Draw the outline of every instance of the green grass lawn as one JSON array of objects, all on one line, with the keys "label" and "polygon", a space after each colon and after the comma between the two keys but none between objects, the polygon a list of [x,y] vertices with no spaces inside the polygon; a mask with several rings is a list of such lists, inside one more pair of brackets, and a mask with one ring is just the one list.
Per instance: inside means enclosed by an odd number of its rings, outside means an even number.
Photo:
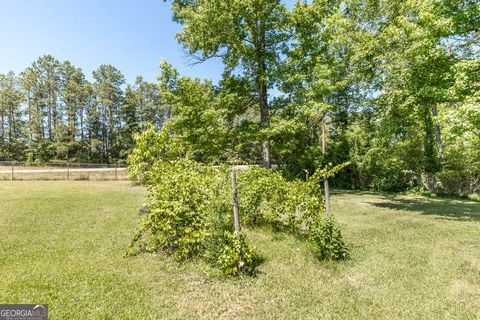
[{"label": "green grass lawn", "polygon": [[480,202],[401,196],[387,198],[377,194],[363,193],[335,193],[332,198],[334,213],[352,250],[352,259],[343,263],[319,263],[310,254],[304,243],[290,236],[258,230],[248,232],[250,241],[266,259],[257,277],[235,279],[219,277],[203,262],[192,262],[181,265],[164,256],[143,254],[123,259],[124,251],[139,221],[138,209],[145,195],[143,188],[130,186],[127,182],[49,181],[0,182],[0,303],[48,303],[51,319],[324,319],[480,319]]}]

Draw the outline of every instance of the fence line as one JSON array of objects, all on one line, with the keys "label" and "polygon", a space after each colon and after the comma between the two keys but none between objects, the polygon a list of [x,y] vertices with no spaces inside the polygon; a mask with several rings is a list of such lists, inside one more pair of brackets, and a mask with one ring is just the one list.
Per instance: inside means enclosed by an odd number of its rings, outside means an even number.
[{"label": "fence line", "polygon": [[126,166],[122,164],[79,163],[59,162],[34,163],[11,161],[0,161],[0,180],[127,180]]},{"label": "fence line", "polygon": [[68,166],[72,167],[91,168],[101,168],[103,167],[108,168],[112,168],[116,166],[121,167],[126,167],[126,164],[118,163],[91,163],[69,162],[45,162],[39,163],[35,162],[17,161],[0,161],[0,167],[5,166],[10,166],[13,164],[16,166],[40,167],[64,167]]},{"label": "fence line", "polygon": [[[34,163],[15,161],[0,161],[0,180],[128,180],[125,164],[86,163],[68,162],[56,162]],[[257,167],[260,165],[231,165],[232,168],[239,171],[244,171],[251,167]],[[220,166],[213,165],[214,168],[219,168]]]}]

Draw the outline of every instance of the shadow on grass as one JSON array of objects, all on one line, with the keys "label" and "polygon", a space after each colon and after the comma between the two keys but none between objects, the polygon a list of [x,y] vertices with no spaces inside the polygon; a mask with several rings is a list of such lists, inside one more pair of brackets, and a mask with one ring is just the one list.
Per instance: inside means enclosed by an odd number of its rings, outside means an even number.
[{"label": "shadow on grass", "polygon": [[400,194],[370,191],[358,191],[350,190],[336,189],[331,192],[332,195],[353,195],[357,196],[366,195],[372,195],[387,199],[389,202],[366,202],[369,204],[377,207],[398,210],[411,211],[426,215],[434,215],[443,218],[461,221],[480,221],[480,201],[462,199],[459,197],[443,197],[431,198],[423,196],[412,198],[398,198]]},{"label": "shadow on grass", "polygon": [[417,212],[426,215],[434,215],[449,219],[465,221],[480,221],[480,203],[471,201],[450,199],[434,199],[424,198],[402,199],[387,197],[390,202],[374,203],[370,203],[370,204],[378,207],[396,210],[403,210]]},{"label": "shadow on grass", "polygon": [[371,195],[380,197],[384,197],[391,200],[392,199],[393,199],[400,194],[399,193],[387,192],[378,191],[360,190],[337,189],[336,189],[332,189],[330,193],[332,195],[356,195],[354,196],[361,195]]}]

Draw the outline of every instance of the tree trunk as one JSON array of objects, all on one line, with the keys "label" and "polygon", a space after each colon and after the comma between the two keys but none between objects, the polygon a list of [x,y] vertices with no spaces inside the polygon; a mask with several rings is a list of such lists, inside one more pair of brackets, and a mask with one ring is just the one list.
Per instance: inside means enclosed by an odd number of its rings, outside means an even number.
[{"label": "tree trunk", "polygon": [[12,108],[10,108],[8,117],[9,119],[9,144],[11,149],[12,139],[12,133],[13,135],[12,128],[13,130],[12,126],[13,120]]},{"label": "tree trunk", "polygon": [[108,129],[107,114],[107,110],[105,106],[102,106],[102,115],[103,123],[101,124],[102,130],[102,137],[103,141],[102,150],[103,153],[102,158],[103,156],[102,162],[103,160],[104,162],[108,155],[109,144],[108,135]]},{"label": "tree trunk", "polygon": [[68,129],[71,141],[75,141],[76,123],[76,106],[74,102],[70,101],[66,107],[68,111]]},{"label": "tree trunk", "polygon": [[10,125],[12,128],[12,140],[9,142],[13,152],[13,143],[11,143],[17,139],[17,129],[16,125],[15,108],[16,110],[15,106],[12,105],[11,108],[12,121]]},{"label": "tree trunk", "polygon": [[80,139],[83,143],[84,139],[84,109],[82,105],[80,108],[80,116],[79,114],[80,120],[80,133],[81,139]]},{"label": "tree trunk", "polygon": [[58,122],[58,114],[56,98],[56,94],[54,90],[52,90],[52,95],[51,99],[52,107],[52,121],[53,123],[52,130],[53,128],[52,135],[53,133],[52,140],[55,138],[55,129],[57,128]]},{"label": "tree trunk", "polygon": [[[260,97],[260,124],[262,128],[268,128],[270,121],[268,111],[267,90],[263,88],[259,88],[262,93]],[[262,142],[262,166],[266,168],[270,168],[271,164],[270,159],[270,142],[268,138],[264,138]]]},{"label": "tree trunk", "polygon": [[[264,21],[262,19],[260,22],[260,29],[258,33],[257,52],[257,61],[258,67],[257,82],[259,102],[260,116],[260,124],[263,129],[269,127],[269,121],[268,96],[267,91],[266,68],[265,56],[266,52],[265,33],[266,33]],[[262,166],[267,168],[271,168],[270,149],[270,143],[269,139],[265,137],[263,139],[261,148],[262,152]]]},{"label": "tree trunk", "polygon": [[422,109],[424,119],[424,147],[425,163],[424,167],[425,173],[427,177],[428,182],[426,185],[428,191],[436,191],[436,180],[435,174],[439,169],[438,157],[435,153],[435,130],[432,117],[431,109],[426,106],[425,105]]},{"label": "tree trunk", "polygon": [[109,107],[108,108],[108,128],[107,139],[108,143],[107,148],[107,161],[109,161],[109,159],[112,155],[112,145],[114,144],[113,137],[113,117],[112,106],[111,106]]},{"label": "tree trunk", "polygon": [[[435,135],[437,147],[437,153],[440,164],[443,160],[443,144],[441,134],[441,125],[436,120],[435,127]],[[432,108],[432,114],[434,118],[437,117],[438,113],[437,114],[437,109],[436,105],[433,105]]]},{"label": "tree trunk", "polygon": [[2,145],[4,144],[5,140],[5,118],[4,113],[2,110],[1,117],[1,139]]},{"label": "tree trunk", "polygon": [[52,109],[51,104],[49,104],[48,109],[48,136],[49,140],[52,140]]},{"label": "tree trunk", "polygon": [[28,91],[27,94],[27,108],[29,129],[30,143],[33,139],[33,134],[34,134],[32,126],[32,108],[31,104],[30,91]]},{"label": "tree trunk", "polygon": [[42,109],[38,104],[36,107],[35,123],[36,127],[38,125],[42,140],[44,140],[46,137],[45,128],[43,120]]}]

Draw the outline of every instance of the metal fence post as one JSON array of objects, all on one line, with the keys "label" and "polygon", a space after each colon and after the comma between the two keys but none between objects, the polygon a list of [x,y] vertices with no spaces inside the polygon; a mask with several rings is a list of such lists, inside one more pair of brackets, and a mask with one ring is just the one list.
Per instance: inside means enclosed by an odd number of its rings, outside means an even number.
[{"label": "metal fence post", "polygon": [[12,161],[11,166],[11,179],[13,182],[14,178],[14,161]]}]

